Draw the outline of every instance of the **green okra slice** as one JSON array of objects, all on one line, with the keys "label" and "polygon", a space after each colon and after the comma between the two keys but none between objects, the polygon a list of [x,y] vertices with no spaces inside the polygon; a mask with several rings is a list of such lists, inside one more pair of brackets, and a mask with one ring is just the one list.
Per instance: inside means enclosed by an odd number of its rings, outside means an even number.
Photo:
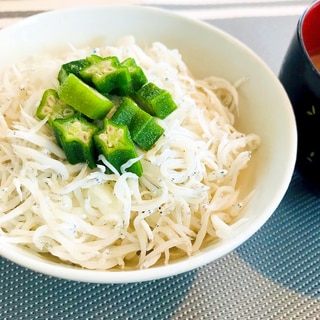
[{"label": "green okra slice", "polygon": [[158,124],[157,123],[153,117],[151,117],[149,121],[138,131],[137,131],[133,134],[132,138],[137,145],[142,149],[146,151],[150,150],[164,133],[164,129]]},{"label": "green okra slice", "polygon": [[[110,120],[105,119],[103,129],[96,133],[93,138],[98,153],[104,155],[107,161],[111,163],[117,171],[121,174],[121,166],[126,163],[130,160],[138,157],[134,144],[130,136],[127,126],[123,125],[116,124]],[[137,161],[125,170],[135,173],[137,176],[141,176],[143,172],[142,166],[140,161]]]},{"label": "green okra slice", "polygon": [[131,78],[130,93],[134,92],[140,89],[143,85],[147,83],[147,78],[144,72],[141,67],[137,65],[135,59],[131,57],[128,58],[121,62],[121,65],[127,67],[129,71]]},{"label": "green okra slice", "polygon": [[53,130],[57,141],[64,151],[67,159],[71,164],[83,163],[87,163],[90,168],[96,168],[96,158],[94,145],[93,140],[93,135],[99,130],[96,126],[88,121],[84,118],[79,115],[76,115],[71,117],[63,119],[55,119],[52,123]]},{"label": "green okra slice", "polygon": [[95,71],[93,68],[99,63],[102,62],[103,58],[100,56],[93,54],[91,55],[86,57],[85,60],[87,65],[79,71],[79,78],[83,80],[85,82],[89,84],[94,86],[92,79],[93,75]]},{"label": "green okra slice", "polygon": [[60,86],[58,90],[58,93],[61,100],[70,105],[75,109],[89,118],[94,120],[97,119],[103,119],[111,109],[113,106],[113,102],[93,88],[77,77],[74,74],[70,73],[65,80]]},{"label": "green okra slice", "polygon": [[78,77],[80,77],[80,71],[84,68],[90,65],[90,62],[86,59],[81,59],[77,60],[71,61],[62,65],[59,71],[58,76],[58,80],[60,84],[64,82],[64,81],[70,73],[71,73],[77,76]]},{"label": "green okra slice", "polygon": [[155,118],[143,110],[139,108],[132,120],[129,129],[133,140],[142,150],[147,151],[151,149],[158,140],[163,134],[165,130],[156,122]]},{"label": "green okra slice", "polygon": [[111,120],[118,124],[122,124],[128,126],[132,139],[141,149],[146,151],[151,149],[159,138],[164,134],[164,130],[155,120],[152,116],[137,106],[134,101],[126,97],[122,102],[116,111],[111,118]]},{"label": "green okra slice", "polygon": [[117,57],[113,56],[102,58],[93,54],[92,56],[87,58],[91,63],[90,65],[82,69],[80,72],[81,77],[87,81],[91,81],[100,93],[109,93],[115,91],[121,95],[125,95],[129,93],[131,82],[131,77],[129,71],[127,67],[121,65]]},{"label": "green okra slice", "polygon": [[136,103],[143,109],[150,114],[157,117],[161,119],[165,118],[175,110],[177,109],[177,106],[169,92],[156,86],[154,83],[150,82],[140,88],[137,92],[132,95]]},{"label": "green okra slice", "polygon": [[131,122],[133,119],[134,115],[138,112],[139,108],[130,98],[126,97],[122,99],[122,100],[115,112],[112,116],[111,119],[114,123],[119,124],[126,125],[129,129],[130,132],[130,126]]},{"label": "green okra slice", "polygon": [[[105,58],[102,57],[96,54],[92,54],[92,55],[86,57],[86,59],[89,63],[91,65],[99,63],[105,59]],[[116,65],[119,65],[120,63],[120,62],[116,56],[113,56],[113,59]]]},{"label": "green okra slice", "polygon": [[61,100],[56,90],[52,89],[46,89],[43,94],[39,105],[36,111],[36,115],[41,121],[47,117],[48,117],[48,122],[51,126],[53,120],[57,118],[65,118],[73,115],[76,113],[75,109]]}]

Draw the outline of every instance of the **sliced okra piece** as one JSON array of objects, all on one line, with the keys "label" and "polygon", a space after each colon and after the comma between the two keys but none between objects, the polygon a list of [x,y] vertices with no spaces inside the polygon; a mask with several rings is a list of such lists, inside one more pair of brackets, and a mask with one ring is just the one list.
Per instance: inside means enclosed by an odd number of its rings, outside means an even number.
[{"label": "sliced okra piece", "polygon": [[110,119],[116,123],[121,124],[128,126],[132,140],[142,149],[146,151],[150,149],[163,134],[164,130],[155,120],[152,116],[137,106],[134,101],[129,98],[124,98],[122,102],[116,111]]},{"label": "sliced okra piece", "polygon": [[151,149],[159,138],[163,135],[164,131],[163,127],[162,127],[156,122],[155,118],[143,110],[139,108],[138,109],[131,122],[129,129],[133,140],[142,150],[147,151]]},{"label": "sliced okra piece", "polygon": [[121,65],[117,57],[113,56],[102,58],[94,55],[87,58],[91,63],[90,65],[84,68],[80,71],[81,77],[87,81],[92,81],[92,82],[99,92],[106,93],[110,92],[115,91],[123,95],[125,95],[129,93],[131,81],[131,77],[129,71],[127,67]]},{"label": "sliced okra piece", "polygon": [[84,118],[78,115],[76,115],[65,119],[55,119],[52,123],[53,130],[57,141],[64,151],[67,159],[71,164],[83,163],[87,163],[90,168],[96,168],[96,161],[95,150],[93,140],[93,135],[99,130],[96,126],[88,121]]},{"label": "sliced okra piece", "polygon": [[94,54],[91,55],[86,57],[85,62],[86,60],[86,66],[80,70],[79,71],[79,78],[83,80],[85,82],[92,86],[94,86],[94,84],[92,80],[93,75],[92,66],[94,66],[102,61],[103,59],[102,57]]},{"label": "sliced okra piece", "polygon": [[175,110],[177,109],[177,106],[169,92],[156,86],[154,83],[150,82],[140,88],[137,92],[133,94],[133,98],[140,107],[150,114],[156,116],[161,119],[165,118]]},{"label": "sliced okra piece", "polygon": [[153,117],[151,117],[151,118],[143,127],[143,128],[135,133],[132,138],[137,145],[142,149],[146,151],[150,150],[164,133],[164,129],[158,124],[157,123]]},{"label": "sliced okra piece", "polygon": [[139,109],[139,108],[130,98],[126,97],[121,101],[121,102],[113,115],[112,114],[111,120],[117,124],[120,124],[128,126],[130,132],[130,125],[133,118]]},{"label": "sliced okra piece", "polygon": [[140,89],[143,85],[147,83],[147,78],[144,72],[141,67],[137,65],[135,59],[131,57],[128,58],[121,62],[121,65],[127,67],[129,71],[131,78],[130,92],[134,92]]},{"label": "sliced okra piece", "polygon": [[75,109],[86,116],[91,119],[103,119],[113,106],[113,102],[105,96],[100,93],[96,90],[71,73],[60,86],[58,90],[58,93],[61,100],[70,105]]},{"label": "sliced okra piece", "polygon": [[[89,63],[90,65],[98,63],[102,61],[103,61],[104,58],[96,54],[93,54],[87,57],[86,58],[86,59]],[[117,57],[114,56],[115,59],[114,60],[116,64],[120,64],[120,63]]]},{"label": "sliced okra piece", "polygon": [[[121,173],[120,170],[121,166],[126,163],[130,160],[138,157],[134,144],[130,136],[127,126],[123,125],[116,124],[110,120],[106,119],[104,121],[104,128],[95,134],[93,139],[98,153],[104,155],[107,160],[112,164],[119,173]],[[140,161],[137,161],[130,166],[127,171],[135,173],[137,176],[141,176],[143,171],[142,166]]]},{"label": "sliced okra piece", "polygon": [[39,105],[36,111],[36,115],[41,121],[47,117],[48,117],[48,122],[51,126],[53,120],[57,118],[65,118],[73,115],[76,113],[75,109],[61,100],[56,90],[52,89],[46,89],[43,94]]},{"label": "sliced okra piece", "polygon": [[86,59],[81,59],[77,60],[71,61],[62,65],[58,74],[58,80],[60,84],[65,80],[70,73],[71,73],[77,76],[78,77],[80,77],[80,71],[85,67],[89,66],[90,64],[90,62]]}]

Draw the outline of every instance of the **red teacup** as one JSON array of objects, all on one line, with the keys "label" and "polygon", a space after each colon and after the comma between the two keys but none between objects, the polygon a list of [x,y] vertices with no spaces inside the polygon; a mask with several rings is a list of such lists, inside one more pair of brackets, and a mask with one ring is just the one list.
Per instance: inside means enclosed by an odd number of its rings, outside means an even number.
[{"label": "red teacup", "polygon": [[320,1],[316,1],[303,13],[298,22],[297,28],[289,47],[285,57],[280,71],[279,78],[287,92],[293,107],[296,118],[298,134],[298,141],[297,168],[310,182],[320,190],[320,70]]},{"label": "red teacup", "polygon": [[311,60],[318,71],[320,70],[320,2],[317,1],[308,9],[302,17],[300,26],[301,28],[301,38],[307,55]]}]

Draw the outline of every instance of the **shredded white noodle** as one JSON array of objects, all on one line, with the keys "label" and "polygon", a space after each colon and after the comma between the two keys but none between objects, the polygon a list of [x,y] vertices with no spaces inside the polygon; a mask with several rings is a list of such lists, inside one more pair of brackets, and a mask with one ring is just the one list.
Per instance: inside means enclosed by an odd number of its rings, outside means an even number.
[{"label": "shredded white noodle", "polygon": [[[253,151],[259,146],[259,137],[254,134],[243,134],[235,129],[234,122],[237,115],[238,96],[236,87],[223,79],[212,77],[200,80],[193,78],[178,51],[170,49],[157,42],[147,49],[143,49],[136,44],[133,37],[125,37],[113,46],[91,49],[78,49],[70,46],[70,52],[58,57],[34,57],[28,61],[10,67],[1,75],[0,106],[0,232],[1,240],[23,246],[44,256],[74,264],[84,268],[104,270],[114,268],[130,269],[135,268],[147,268],[155,265],[168,263],[185,256],[193,255],[206,246],[232,236],[234,226],[242,222],[242,210],[252,193],[240,198],[240,187],[237,183],[241,170],[247,166]],[[85,164],[69,165],[62,151],[57,145],[48,125],[34,116],[44,89],[58,87],[57,74],[62,63],[87,56],[93,52],[103,56],[116,55],[121,60],[132,56],[146,73],[148,79],[171,93],[178,106],[177,110],[164,120],[158,120],[166,132],[149,152],[139,152],[139,158],[134,160],[141,160],[144,172],[141,178],[125,170],[128,166],[123,166],[121,175],[101,156],[102,165],[91,171]],[[113,173],[106,174],[103,166],[108,166]]]}]

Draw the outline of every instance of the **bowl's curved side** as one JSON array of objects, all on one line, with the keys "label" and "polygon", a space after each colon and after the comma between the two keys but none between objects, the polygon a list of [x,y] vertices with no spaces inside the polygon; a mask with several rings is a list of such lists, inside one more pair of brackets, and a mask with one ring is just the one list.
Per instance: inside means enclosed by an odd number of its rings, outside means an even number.
[{"label": "bowl's curved side", "polygon": [[257,231],[267,220],[278,206],[288,187],[294,169],[297,139],[294,115],[288,98],[278,79],[258,56],[237,40],[215,27],[159,9],[134,6],[93,6],[49,12],[28,18],[17,24],[0,31],[0,69],[6,64],[13,63],[35,53],[50,52],[68,48],[69,43],[77,47],[90,44],[94,46],[113,43],[124,35],[133,34],[142,47],[156,41],[161,41],[169,47],[178,49],[195,77],[202,77],[213,75],[225,78],[233,82],[245,77],[247,81],[240,87],[240,116],[237,125],[240,130],[259,134],[262,142],[261,146],[254,156],[254,166],[248,169],[248,186],[256,188],[256,193],[246,210],[246,215],[249,219],[237,229],[232,239],[225,240],[217,246],[206,249],[191,258],[165,266],[152,269],[120,272],[108,272],[77,269],[54,263],[48,263],[41,258],[21,249],[17,250],[1,241],[0,254],[18,264],[42,273],[71,280],[110,283],[131,282],[149,280],[185,272],[219,258],[237,247]]}]

